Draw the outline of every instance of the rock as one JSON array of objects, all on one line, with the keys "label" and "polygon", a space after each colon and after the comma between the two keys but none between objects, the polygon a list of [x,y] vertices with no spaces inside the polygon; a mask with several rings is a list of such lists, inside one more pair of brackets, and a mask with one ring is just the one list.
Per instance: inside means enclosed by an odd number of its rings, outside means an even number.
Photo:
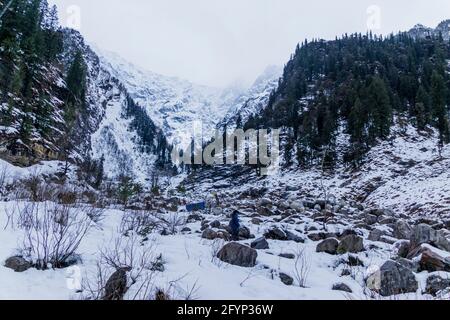
[{"label": "rock", "polygon": [[304,207],[302,203],[297,201],[292,201],[294,202],[291,202],[289,207],[294,210],[298,212],[300,212],[304,210]]},{"label": "rock", "polygon": [[252,238],[252,236],[250,232],[249,228],[248,228],[244,226],[239,229],[239,237],[244,239],[248,239]]},{"label": "rock", "polygon": [[259,202],[259,206],[267,207],[271,207],[273,204],[271,200],[267,198],[262,198]]},{"label": "rock", "polygon": [[272,216],[273,214],[273,213],[270,209],[266,207],[261,207],[261,206],[257,208],[257,213],[261,215],[262,216]]},{"label": "rock", "polygon": [[286,230],[285,233],[288,241],[293,241],[297,243],[304,243],[305,241],[306,240],[292,232]]},{"label": "rock", "polygon": [[396,222],[393,229],[393,236],[398,239],[410,239],[412,231],[412,229],[408,223],[403,220],[400,220]]},{"label": "rock", "polygon": [[435,230],[430,226],[426,224],[418,224],[413,230],[410,239],[411,244],[411,248],[415,248],[423,244],[429,244],[443,250],[450,252],[450,242],[446,238],[443,232]]},{"label": "rock", "polygon": [[202,238],[210,240],[213,240],[217,238],[217,232],[209,228],[208,228],[204,230],[202,234]]},{"label": "rock", "polygon": [[426,286],[426,293],[436,296],[441,291],[450,289],[450,279],[445,279],[437,275],[432,275],[427,279]]},{"label": "rock", "polygon": [[308,235],[308,238],[313,241],[319,241],[323,240],[327,238],[325,233],[320,232],[318,233],[312,233]]},{"label": "rock", "polygon": [[380,241],[381,237],[386,234],[383,230],[378,229],[374,229],[369,233],[368,240],[373,241]]},{"label": "rock", "polygon": [[259,224],[263,223],[263,220],[260,219],[256,217],[255,217],[251,219],[251,222],[256,225],[261,225]]},{"label": "rock", "polygon": [[234,265],[244,267],[254,267],[256,264],[257,255],[257,251],[254,249],[241,244],[234,242],[232,242],[227,244],[218,252],[217,257],[222,261]]},{"label": "rock", "polygon": [[15,257],[11,257],[6,260],[4,265],[5,267],[13,270],[16,272],[23,272],[31,268],[32,264],[20,256],[13,256]]},{"label": "rock", "polygon": [[341,273],[342,278],[343,277],[346,276],[350,276],[351,274],[351,270],[346,268],[347,269],[343,269]]},{"label": "rock", "polygon": [[221,226],[221,225],[220,221],[216,220],[210,223],[210,225],[211,228],[220,228]]},{"label": "rock", "polygon": [[329,238],[329,239],[324,240],[317,245],[316,252],[324,252],[333,255],[337,254],[337,250],[339,245],[339,241],[337,239],[333,238]]},{"label": "rock", "polygon": [[184,227],[181,231],[182,233],[187,232],[191,232],[192,231],[191,228],[187,227]]},{"label": "rock", "polygon": [[363,238],[355,235],[349,235],[345,237],[344,237],[339,244],[337,251],[339,254],[343,254],[348,252],[352,253],[356,253],[360,252],[364,250],[364,247]]},{"label": "rock", "polygon": [[294,281],[294,279],[290,276],[284,273],[281,273],[279,274],[281,282],[288,286],[289,286],[293,285]]},{"label": "rock", "polygon": [[408,257],[408,256],[410,249],[410,242],[406,240],[402,240],[404,241],[399,241],[394,244],[394,246],[396,253],[397,256],[400,257],[404,258]]},{"label": "rock", "polygon": [[187,219],[187,223],[191,223],[199,221],[202,221],[203,219],[200,215],[196,214],[193,214],[189,215]]},{"label": "rock", "polygon": [[349,293],[351,293],[353,292],[349,286],[343,283],[338,283],[333,285],[332,290],[337,291],[341,291]]},{"label": "rock", "polygon": [[419,270],[419,263],[415,261],[404,258],[398,257],[400,258],[395,259],[395,261],[402,265],[404,267],[414,272],[418,272]]},{"label": "rock", "polygon": [[282,253],[278,256],[286,259],[288,259],[292,260],[296,258],[295,254],[289,253]]},{"label": "rock", "polygon": [[358,256],[350,255],[349,255],[347,260],[347,264],[350,266],[355,267],[359,266],[364,267],[364,263]]},{"label": "rock", "polygon": [[422,252],[420,261],[419,262],[420,267],[420,271],[425,271],[432,272],[443,271],[450,272],[450,259],[446,259],[442,257],[438,254],[434,252],[427,248],[425,248]]},{"label": "rock", "polygon": [[211,214],[215,216],[218,216],[223,215],[223,209],[219,207],[215,207],[211,209]]},{"label": "rock", "polygon": [[385,262],[381,268],[379,273],[380,279],[380,288],[379,293],[383,296],[389,296],[407,293],[412,293],[418,291],[418,283],[412,271],[404,267],[400,264],[394,261],[390,260]]},{"label": "rock", "polygon": [[340,239],[340,240],[349,235],[353,235],[357,236],[358,235],[355,230],[350,229],[346,229],[348,230],[345,230],[340,234],[338,238]]},{"label": "rock", "polygon": [[126,276],[127,269],[119,269],[112,274],[108,280],[105,286],[105,293],[102,299],[105,300],[122,300],[127,290],[127,274]]},{"label": "rock", "polygon": [[274,227],[266,232],[264,236],[265,236],[266,239],[278,240],[285,241],[287,240],[287,236],[285,232],[277,227]]},{"label": "rock", "polygon": [[269,245],[267,241],[264,237],[262,237],[257,239],[251,243],[251,248],[259,250],[269,249]]},{"label": "rock", "polygon": [[373,225],[377,223],[378,221],[378,217],[376,215],[368,214],[365,218],[364,220],[367,225]]}]

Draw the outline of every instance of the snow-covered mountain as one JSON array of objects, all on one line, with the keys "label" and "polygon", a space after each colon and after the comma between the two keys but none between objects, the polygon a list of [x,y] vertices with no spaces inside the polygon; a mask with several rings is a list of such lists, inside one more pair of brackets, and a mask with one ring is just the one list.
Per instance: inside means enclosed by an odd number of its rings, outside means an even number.
[{"label": "snow-covered mountain", "polygon": [[419,24],[415,25],[412,29],[408,31],[408,34],[414,37],[420,38],[424,38],[432,36],[437,36],[441,34],[444,40],[450,40],[450,20],[443,20],[435,29]]},{"label": "snow-covered mountain", "polygon": [[278,66],[268,66],[265,70],[257,79],[249,90],[238,97],[233,103],[223,120],[219,123],[219,127],[224,127],[225,125],[229,128],[231,128],[241,125],[245,124],[251,116],[256,114],[267,106],[270,95],[277,87],[279,80],[282,75],[283,69]]},{"label": "snow-covered mountain", "polygon": [[216,124],[223,119],[233,101],[240,95],[242,90],[234,87],[225,90],[201,85],[194,84],[188,81],[162,75],[144,70],[128,62],[116,54],[96,48],[99,55],[102,67],[115,77],[120,80],[135,102],[144,108],[158,127],[162,129],[168,140],[171,144],[186,146],[190,143],[194,122],[201,121],[203,128],[203,134],[205,138],[213,135]]},{"label": "snow-covered mountain", "polygon": [[[165,148],[164,142],[165,138],[160,129],[149,119],[139,119],[139,106],[135,105],[123,83],[125,78],[116,78],[110,69],[104,67],[96,53],[84,41],[83,37],[78,32],[71,30],[64,30],[65,52],[63,56],[67,63],[73,59],[73,55],[78,51],[82,52],[87,68],[87,89],[86,96],[87,100],[86,109],[78,126],[77,133],[74,137],[75,141],[74,157],[81,161],[91,158],[98,161],[103,159],[105,173],[108,178],[115,178],[120,175],[130,176],[139,182],[145,183],[156,164],[160,162],[161,148]],[[137,120],[144,122],[147,139],[138,133],[138,126],[133,123]],[[148,139],[149,135],[153,139]]]}]

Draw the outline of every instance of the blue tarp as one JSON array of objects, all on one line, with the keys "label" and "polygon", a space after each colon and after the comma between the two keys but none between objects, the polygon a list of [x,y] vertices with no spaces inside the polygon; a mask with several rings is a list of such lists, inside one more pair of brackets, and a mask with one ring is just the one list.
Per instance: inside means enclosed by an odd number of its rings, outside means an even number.
[{"label": "blue tarp", "polygon": [[194,203],[186,205],[186,209],[188,212],[204,210],[206,209],[206,202],[201,202],[197,203]]}]

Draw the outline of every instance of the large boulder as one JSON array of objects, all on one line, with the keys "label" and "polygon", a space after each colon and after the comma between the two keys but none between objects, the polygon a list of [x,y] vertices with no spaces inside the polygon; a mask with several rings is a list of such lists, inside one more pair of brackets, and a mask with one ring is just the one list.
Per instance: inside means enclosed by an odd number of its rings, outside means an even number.
[{"label": "large boulder", "polygon": [[287,230],[286,229],[285,233],[288,241],[293,241],[297,243],[304,243],[305,241],[305,239],[295,234],[294,233]]},{"label": "large boulder", "polygon": [[23,272],[31,268],[32,264],[20,256],[15,256],[8,258],[5,262],[4,267],[14,270],[16,272]]},{"label": "large boulder", "polygon": [[395,261],[390,260],[385,262],[380,269],[379,275],[380,279],[380,286],[379,291],[380,295],[385,296],[389,296],[407,293],[412,293],[418,291],[418,283],[415,276],[413,272]]},{"label": "large boulder", "polygon": [[266,232],[264,235],[266,239],[279,240],[284,241],[288,240],[288,238],[285,232],[279,228],[278,227],[274,227]]},{"label": "large boulder", "polygon": [[450,253],[450,242],[446,238],[444,233],[441,229],[440,231],[434,229],[430,226],[426,224],[418,224],[413,230],[410,238],[411,248],[415,248],[423,244],[429,244],[442,250],[449,251]]},{"label": "large boulder", "polygon": [[341,291],[349,293],[351,293],[353,292],[351,288],[347,285],[343,283],[337,283],[333,285],[332,290],[335,291]]},{"label": "large boulder", "polygon": [[353,253],[358,253],[364,250],[364,245],[363,238],[359,236],[353,235],[349,235],[343,238],[342,238],[340,243],[339,244],[337,251],[339,254],[343,254],[348,252]]},{"label": "large boulder", "polygon": [[419,264],[420,266],[420,270],[423,271],[433,272],[442,271],[450,272],[450,259],[448,258],[446,259],[442,257],[438,254],[427,248],[424,248],[422,252]]},{"label": "large boulder", "polygon": [[450,279],[445,279],[441,277],[438,275],[432,275],[427,279],[425,292],[434,296],[435,296],[440,292],[444,290],[450,290]]},{"label": "large boulder", "polygon": [[280,273],[279,275],[282,282],[283,283],[288,286],[289,286],[293,285],[294,281],[294,279],[290,276],[284,273]]},{"label": "large boulder", "polygon": [[264,237],[262,237],[255,240],[251,243],[251,248],[259,250],[269,249],[269,245],[267,241]]},{"label": "large boulder", "polygon": [[208,228],[204,230],[202,234],[202,238],[210,240],[213,240],[217,238],[218,236],[217,232],[209,228]]},{"label": "large boulder", "polygon": [[130,270],[130,269],[121,268],[114,272],[110,277],[107,282],[105,286],[105,290],[103,300],[122,300],[127,291],[127,276],[126,272]]},{"label": "large boulder", "polygon": [[234,265],[244,267],[254,267],[256,264],[257,255],[257,251],[254,249],[238,243],[234,242],[226,244],[218,253],[217,256],[221,261]]},{"label": "large boulder", "polygon": [[411,238],[412,230],[411,226],[405,221],[403,220],[398,220],[395,224],[393,230],[393,236],[398,239],[404,240],[409,239]]},{"label": "large boulder", "polygon": [[333,238],[329,238],[329,239],[324,240],[317,245],[316,252],[323,252],[334,255],[337,254],[337,250],[339,245],[339,241],[337,239]]}]

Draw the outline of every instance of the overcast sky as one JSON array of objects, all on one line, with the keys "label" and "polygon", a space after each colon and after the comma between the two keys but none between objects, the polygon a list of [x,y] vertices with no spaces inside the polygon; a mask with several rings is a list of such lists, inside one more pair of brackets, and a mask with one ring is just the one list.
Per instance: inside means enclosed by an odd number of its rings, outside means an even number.
[{"label": "overcast sky", "polygon": [[284,65],[297,44],[305,39],[318,38],[331,39],[346,32],[364,32],[370,27],[377,33],[385,34],[408,29],[417,23],[435,27],[439,22],[450,17],[450,0],[309,0],[118,0],[49,0],[59,6],[61,24],[77,25],[79,20],[80,30],[87,40],[104,49],[116,52],[137,65],[155,72],[187,79],[197,83],[215,86],[225,86],[237,81],[249,84],[269,65]]}]

